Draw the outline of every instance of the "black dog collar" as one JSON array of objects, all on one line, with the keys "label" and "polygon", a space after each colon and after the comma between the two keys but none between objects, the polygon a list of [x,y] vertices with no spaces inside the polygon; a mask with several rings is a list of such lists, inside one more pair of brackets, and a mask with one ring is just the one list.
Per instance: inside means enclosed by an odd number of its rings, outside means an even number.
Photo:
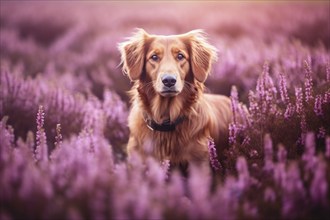
[{"label": "black dog collar", "polygon": [[145,119],[147,126],[150,130],[155,131],[167,132],[174,131],[177,125],[183,122],[185,118],[184,116],[180,116],[182,117],[178,117],[172,124],[169,119],[166,120],[161,124],[156,123],[154,120],[150,119]]}]

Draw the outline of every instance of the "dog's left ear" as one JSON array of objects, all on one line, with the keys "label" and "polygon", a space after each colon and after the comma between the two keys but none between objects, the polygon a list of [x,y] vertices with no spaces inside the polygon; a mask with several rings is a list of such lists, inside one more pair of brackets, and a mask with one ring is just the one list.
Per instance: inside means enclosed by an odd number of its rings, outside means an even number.
[{"label": "dog's left ear", "polygon": [[192,71],[194,75],[195,78],[200,82],[205,82],[206,79],[211,70],[212,66],[212,65],[217,59],[217,49],[213,46],[208,43],[206,38],[206,34],[201,30],[196,30],[186,33],[184,37],[188,40],[187,44],[188,43],[190,47]]},{"label": "dog's left ear", "polygon": [[137,29],[137,32],[131,37],[126,41],[118,45],[118,48],[121,54],[121,62],[123,66],[123,72],[129,76],[130,80],[138,80],[140,77],[143,70],[144,58],[144,48],[146,39],[149,35],[142,29]]}]

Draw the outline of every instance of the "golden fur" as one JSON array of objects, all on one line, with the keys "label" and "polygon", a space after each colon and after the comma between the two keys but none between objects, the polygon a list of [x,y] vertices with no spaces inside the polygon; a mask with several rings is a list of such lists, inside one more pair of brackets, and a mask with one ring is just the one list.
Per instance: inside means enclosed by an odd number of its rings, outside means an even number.
[{"label": "golden fur", "polygon": [[[150,35],[140,28],[131,38],[119,45],[122,58],[123,70],[134,83],[130,93],[132,99],[130,115],[128,120],[130,135],[127,147],[129,156],[134,150],[144,156],[152,155],[161,161],[166,159],[171,161],[171,164],[179,164],[188,162],[199,163],[209,162],[208,143],[208,138],[212,137],[215,141],[217,147],[222,148],[227,144],[228,134],[228,126],[232,119],[230,98],[219,95],[203,94],[204,82],[210,72],[213,62],[217,59],[216,49],[207,42],[204,32],[197,30],[180,35],[163,36],[159,35]],[[184,121],[177,125],[175,131],[166,132],[154,131],[148,128],[145,119],[149,118],[160,124],[168,118],[171,122],[184,115]],[[166,92],[166,88],[162,82],[162,78],[167,74],[177,79],[170,92]]]}]

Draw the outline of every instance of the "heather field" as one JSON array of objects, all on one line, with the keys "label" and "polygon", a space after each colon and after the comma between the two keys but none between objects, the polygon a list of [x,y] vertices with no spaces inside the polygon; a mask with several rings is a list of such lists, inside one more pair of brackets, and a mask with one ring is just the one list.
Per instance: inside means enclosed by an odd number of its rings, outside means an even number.
[{"label": "heather field", "polygon": [[[123,2],[1,1],[0,6],[0,195],[0,220],[22,219],[69,220],[92,219],[225,219],[328,219],[330,214],[330,1],[297,2],[253,2],[245,1],[223,2]],[[212,73],[206,83],[207,91],[231,96],[233,114],[245,120],[230,123],[230,146],[217,152],[220,158],[217,169],[213,169],[213,176],[208,176],[206,170],[192,166],[188,178],[171,169],[170,161],[158,161],[148,157],[144,164],[138,154],[127,160],[125,149],[128,138],[127,118],[129,110],[129,100],[126,93],[132,85],[121,70],[119,52],[116,45],[131,35],[135,28],[143,28],[148,32],[158,34],[179,34],[195,29],[203,29],[208,35],[209,40],[218,50],[219,59],[213,67]],[[213,145],[209,142],[210,157],[214,165]],[[248,115],[242,108],[242,102],[250,110]]]}]

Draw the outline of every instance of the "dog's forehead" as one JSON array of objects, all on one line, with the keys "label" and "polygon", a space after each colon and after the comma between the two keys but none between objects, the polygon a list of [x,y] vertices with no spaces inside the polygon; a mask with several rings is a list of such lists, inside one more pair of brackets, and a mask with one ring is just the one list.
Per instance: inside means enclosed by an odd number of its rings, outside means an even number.
[{"label": "dog's forehead", "polygon": [[151,46],[154,47],[172,47],[185,48],[185,44],[182,40],[180,36],[181,35],[167,35],[169,36],[163,35],[153,35],[153,40]]}]

